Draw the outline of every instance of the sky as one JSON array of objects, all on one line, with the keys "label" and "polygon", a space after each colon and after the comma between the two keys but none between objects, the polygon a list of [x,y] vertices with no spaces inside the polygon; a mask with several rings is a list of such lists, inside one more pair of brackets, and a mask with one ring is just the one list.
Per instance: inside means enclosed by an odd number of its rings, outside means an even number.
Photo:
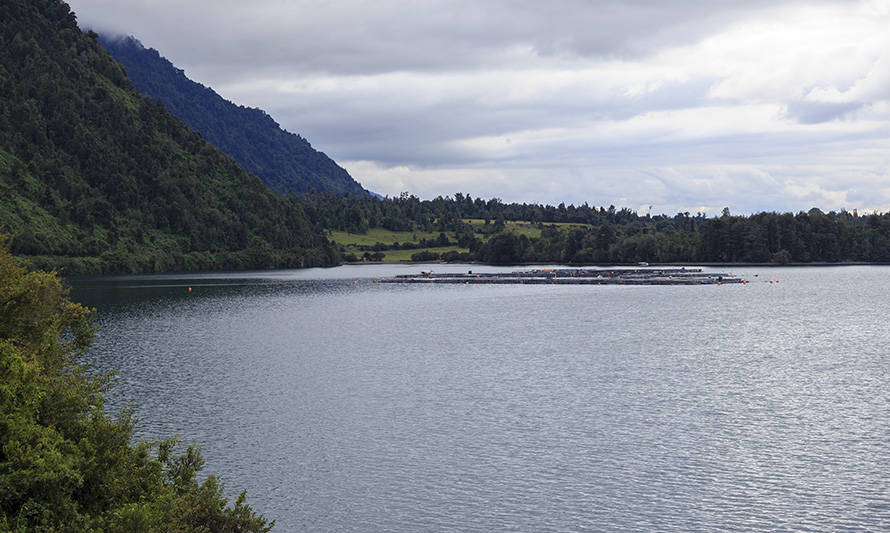
[{"label": "sky", "polygon": [[345,168],[368,189],[391,197],[405,191],[428,199],[460,192],[518,202],[613,205],[651,213],[703,212],[712,216],[728,206],[733,214],[767,211],[833,210],[890,211],[890,0],[836,1],[684,0],[570,0],[550,2],[515,0],[394,2],[389,0],[69,0],[81,26],[112,34],[132,35],[173,62],[192,79],[209,86],[234,103],[264,109],[288,131],[299,133]]}]

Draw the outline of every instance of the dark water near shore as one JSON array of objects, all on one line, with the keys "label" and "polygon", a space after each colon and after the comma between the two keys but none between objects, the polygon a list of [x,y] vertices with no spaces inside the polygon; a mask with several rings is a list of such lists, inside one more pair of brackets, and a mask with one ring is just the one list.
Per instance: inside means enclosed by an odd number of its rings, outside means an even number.
[{"label": "dark water near shore", "polygon": [[99,308],[99,333],[89,359],[99,370],[119,370],[111,406],[134,405],[142,437],[178,436],[203,443],[208,472],[218,472],[233,492],[245,489],[254,508],[279,522],[276,531],[533,531],[656,530],[663,531],[890,530],[890,334],[890,267],[725,269],[750,279],[748,286],[588,286],[386,285],[373,283],[373,278],[430,267],[378,266],[264,273],[105,278],[75,281],[74,297]]}]

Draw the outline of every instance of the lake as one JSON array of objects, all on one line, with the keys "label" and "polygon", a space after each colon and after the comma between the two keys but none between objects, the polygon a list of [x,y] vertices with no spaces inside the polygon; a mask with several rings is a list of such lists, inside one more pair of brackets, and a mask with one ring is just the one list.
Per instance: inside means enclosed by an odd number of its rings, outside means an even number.
[{"label": "lake", "polygon": [[419,271],[511,270],[471,265],[371,265],[291,271],[113,277],[74,280],[73,298],[98,308],[98,335],[87,359],[100,371],[118,370],[109,407],[133,406],[140,421],[136,433],[145,439],[179,435],[184,442],[201,442],[207,462],[205,473],[218,472],[231,495],[245,488],[253,508],[278,522],[275,531],[663,531],[890,530],[890,328],[890,267],[726,268],[750,281],[747,285],[701,286],[394,285],[374,283],[376,277]]}]

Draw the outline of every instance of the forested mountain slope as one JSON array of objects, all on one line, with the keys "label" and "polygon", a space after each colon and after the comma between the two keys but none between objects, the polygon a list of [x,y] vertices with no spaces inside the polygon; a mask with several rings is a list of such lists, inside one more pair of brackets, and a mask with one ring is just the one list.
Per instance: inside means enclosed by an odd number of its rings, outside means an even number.
[{"label": "forested mountain slope", "polygon": [[167,109],[200,134],[212,144],[231,156],[248,171],[255,174],[271,187],[283,193],[332,192],[366,194],[363,188],[345,170],[324,154],[314,149],[305,138],[283,130],[264,110],[239,106],[223,98],[210,88],[191,80],[156,50],[146,48],[134,37],[111,37],[101,36],[99,41],[125,68],[128,76],[135,86],[154,100],[161,100]]},{"label": "forested mountain slope", "polygon": [[332,264],[338,260],[336,250],[311,226],[300,206],[277,194],[132,85],[117,62],[97,43],[95,33],[83,34],[67,4],[59,0],[4,0],[0,5],[0,226],[15,235],[11,251],[18,255],[31,256],[36,266],[60,266],[71,272],[132,272],[234,268],[288,267]]}]

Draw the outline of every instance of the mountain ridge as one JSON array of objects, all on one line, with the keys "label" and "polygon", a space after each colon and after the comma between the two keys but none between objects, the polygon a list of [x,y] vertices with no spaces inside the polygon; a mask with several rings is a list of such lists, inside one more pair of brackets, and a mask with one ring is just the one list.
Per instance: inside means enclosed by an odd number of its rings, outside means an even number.
[{"label": "mountain ridge", "polygon": [[351,175],[324,153],[314,149],[307,139],[284,129],[264,110],[236,104],[224,98],[209,87],[188,78],[183,70],[179,68],[153,48],[147,48],[133,36],[111,35],[99,35],[99,42],[125,69],[130,79],[137,88],[154,100],[160,100],[170,112],[199,133],[212,144],[235,159],[246,170],[256,175],[272,188],[282,193],[306,194],[312,191],[360,194],[369,194]]}]

